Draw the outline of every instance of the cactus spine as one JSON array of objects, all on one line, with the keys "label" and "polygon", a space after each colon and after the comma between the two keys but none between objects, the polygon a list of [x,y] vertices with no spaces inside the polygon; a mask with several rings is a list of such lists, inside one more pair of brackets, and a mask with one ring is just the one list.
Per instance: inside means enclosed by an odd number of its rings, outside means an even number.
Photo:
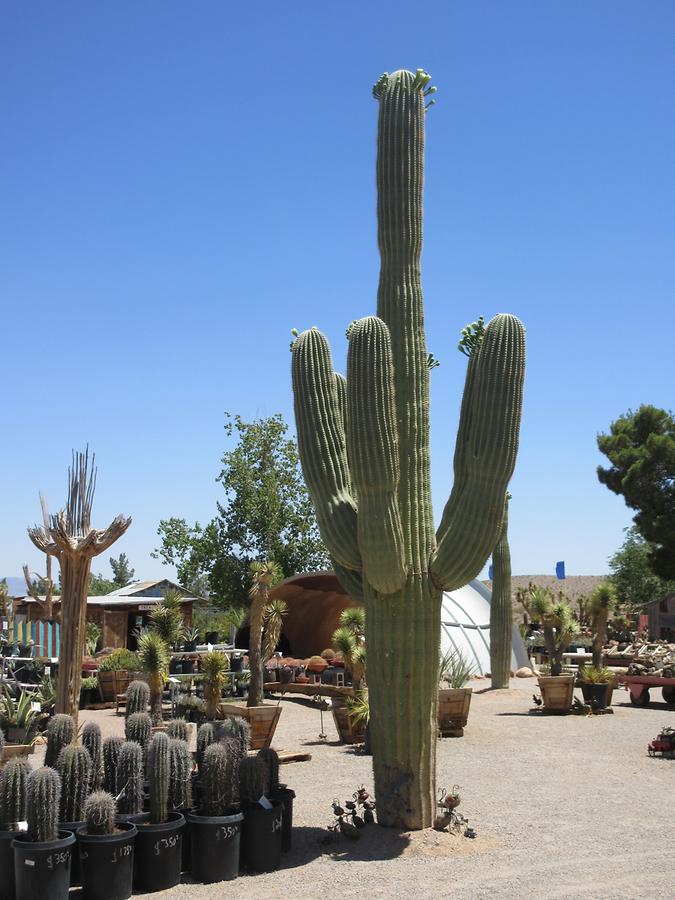
[{"label": "cactus spine", "polygon": [[491,684],[493,689],[509,688],[513,623],[511,584],[511,560],[508,539],[508,497],[504,506],[504,514],[500,537],[493,553],[493,580],[490,610],[490,650]]},{"label": "cactus spine", "polygon": [[12,831],[17,830],[17,823],[25,821],[26,817],[26,784],[30,769],[28,763],[20,758],[11,758],[0,772],[0,827]]},{"label": "cactus spine", "polygon": [[102,774],[102,739],[100,727],[94,722],[86,722],[82,730],[82,744],[88,751],[92,762],[90,790],[94,791],[100,787]]},{"label": "cactus spine", "polygon": [[166,733],[171,738],[187,742],[188,738],[188,733],[186,720],[182,718],[177,718],[172,720],[167,724]]},{"label": "cactus spine", "polygon": [[116,776],[118,760],[121,747],[123,743],[123,738],[116,736],[112,736],[106,738],[103,742],[102,755],[103,753],[103,789],[107,792],[114,795],[117,793],[116,786]]},{"label": "cactus spine", "polygon": [[143,808],[143,753],[139,743],[128,741],[121,744],[119,748],[116,769],[116,779],[114,792],[118,799],[118,807],[121,814],[136,814],[142,812]]},{"label": "cactus spine", "polygon": [[86,823],[86,833],[92,835],[106,835],[113,834],[115,826],[116,807],[114,798],[109,793],[102,791],[96,791],[87,798],[84,809],[84,816]]},{"label": "cactus spine", "polygon": [[169,788],[170,778],[170,755],[169,746],[170,740],[164,732],[157,732],[148,746],[147,762],[150,798],[150,821],[154,824],[166,822],[168,818]]},{"label": "cactus spine", "polygon": [[90,792],[90,786],[92,774],[92,764],[90,755],[86,747],[72,744],[63,748],[57,763],[57,769],[62,785],[59,818],[60,822],[78,822],[83,821],[85,799]]},{"label": "cactus spine", "polygon": [[58,837],[58,814],[60,805],[61,789],[61,783],[58,773],[52,768],[46,766],[30,772],[27,781],[26,816],[28,827],[28,833],[32,841],[41,842],[57,841]]},{"label": "cactus spine", "polygon": [[60,713],[53,716],[48,725],[47,730],[47,746],[45,756],[45,766],[52,767],[56,766],[60,754],[62,749],[73,741],[75,736],[75,724],[73,718],[69,715]]},{"label": "cactus spine", "polygon": [[200,814],[208,816],[222,816],[231,814],[236,808],[239,802],[240,759],[238,742],[234,739],[226,738],[221,742],[210,745],[205,751],[202,765],[201,786],[201,801]]},{"label": "cactus spine", "polygon": [[269,793],[269,773],[265,762],[257,756],[240,760],[239,768],[239,787],[241,804],[245,806],[256,804],[260,797]]},{"label": "cactus spine", "polygon": [[192,804],[191,782],[192,758],[186,742],[182,740],[170,738],[169,743],[169,767],[170,771],[169,794],[169,809],[180,810],[190,808]]},{"label": "cactus spine", "polygon": [[434,535],[429,472],[429,382],[420,271],[425,99],[429,77],[420,69],[416,74],[402,71],[381,77],[373,91],[379,103],[377,166],[378,238],[381,260],[376,317],[364,318],[350,327],[346,390],[333,368],[327,339],[315,328],[298,335],[291,349],[297,432],[304,476],[314,503],[321,534],[333,560],[335,571],[352,597],[365,599],[371,739],[379,823],[413,830],[432,825],[435,813],[435,755],[441,591],[456,588],[476,577],[497,542],[506,489],[515,465],[524,377],[524,329],[515,317],[499,314],[489,324],[479,348],[469,360],[454,461],[455,481],[438,530]]},{"label": "cactus spine", "polygon": [[131,714],[138,713],[147,713],[150,700],[150,691],[147,682],[139,680],[135,680],[128,684],[125,711],[125,719],[128,719]]}]

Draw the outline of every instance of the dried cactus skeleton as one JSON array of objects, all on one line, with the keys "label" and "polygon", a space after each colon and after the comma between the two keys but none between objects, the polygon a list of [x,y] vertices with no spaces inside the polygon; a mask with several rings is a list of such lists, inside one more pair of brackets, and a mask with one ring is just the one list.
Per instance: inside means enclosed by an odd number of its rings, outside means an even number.
[{"label": "dried cactus skeleton", "polygon": [[68,471],[68,501],[65,509],[49,517],[49,525],[31,527],[27,531],[33,544],[44,553],[57,558],[61,572],[61,642],[59,656],[59,674],[56,698],[56,712],[70,714],[77,721],[79,705],[83,650],[86,633],[86,603],[92,558],[104,552],[122,536],[131,524],[131,519],[118,515],[104,531],[91,528],[90,519],[96,480],[95,456],[89,459],[88,450],[84,453],[73,453],[72,465]]},{"label": "dried cactus skeleton", "polygon": [[298,335],[292,345],[292,367],[297,433],[304,475],[313,500],[321,533],[343,586],[354,599],[365,601],[373,759],[379,822],[389,826],[415,829],[431,826],[435,815],[435,722],[442,591],[457,588],[477,576],[498,540],[506,491],[516,460],[524,374],[524,328],[516,317],[498,314],[486,327],[479,344],[469,359],[454,461],[455,482],[438,530],[434,533],[431,501],[429,447],[429,366],[424,334],[420,270],[425,102],[430,76],[420,70],[383,75],[373,90],[379,105],[377,169],[379,243],[381,266],[376,317],[365,318],[350,326],[346,380],[334,371],[327,339],[315,327]]}]

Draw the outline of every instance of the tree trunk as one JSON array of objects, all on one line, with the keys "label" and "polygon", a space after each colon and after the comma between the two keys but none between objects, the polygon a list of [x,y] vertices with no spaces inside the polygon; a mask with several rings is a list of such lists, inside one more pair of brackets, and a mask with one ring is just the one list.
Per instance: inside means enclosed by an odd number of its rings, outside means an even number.
[{"label": "tree trunk", "polygon": [[163,721],[162,704],[162,699],[163,679],[161,673],[153,673],[150,673],[148,679],[150,691],[150,713],[153,726],[157,726],[161,725]]},{"label": "tree trunk", "polygon": [[368,682],[370,713],[370,732],[379,822],[390,827],[413,829],[428,827],[434,819],[436,808],[435,786],[438,688],[438,648],[440,644],[441,591],[434,588],[428,575],[410,575],[403,591],[385,597],[375,596],[369,584],[366,589],[366,643],[368,655]]},{"label": "tree trunk", "polygon": [[508,501],[505,505],[504,519],[501,534],[493,555],[494,576],[490,612],[490,648],[491,688],[496,689],[509,688],[513,623],[512,612],[511,579],[511,561],[508,540]]},{"label": "tree trunk", "polygon": [[608,614],[608,609],[604,606],[598,612],[595,632],[593,636],[592,649],[592,665],[597,669],[602,667],[603,648],[606,641]]},{"label": "tree trunk", "polygon": [[249,664],[251,674],[247,707],[263,705],[263,663],[261,649],[262,639],[263,617],[267,601],[267,596],[263,595],[252,599],[250,610]]},{"label": "tree trunk", "polygon": [[72,716],[76,723],[78,719],[83,651],[86,629],[86,604],[91,563],[90,557],[82,555],[67,556],[63,554],[61,558],[61,575],[62,581],[61,604],[61,629],[58,676],[55,709],[56,713],[64,713]]}]

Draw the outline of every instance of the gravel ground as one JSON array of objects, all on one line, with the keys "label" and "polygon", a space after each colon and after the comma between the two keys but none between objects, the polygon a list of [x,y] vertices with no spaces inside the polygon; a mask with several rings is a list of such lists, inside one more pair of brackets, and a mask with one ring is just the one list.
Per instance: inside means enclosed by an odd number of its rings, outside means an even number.
[{"label": "gravel ground", "polygon": [[[339,743],[330,712],[324,714],[325,741],[319,739],[319,712],[303,701],[285,700],[274,743],[278,749],[311,751],[312,761],[284,765],[283,778],[297,793],[294,809],[294,847],[278,873],[246,877],[227,884],[197,885],[188,881],[161,895],[166,900],[219,898],[225,895],[250,899],[307,896],[394,897],[420,892],[432,897],[481,898],[622,898],[675,898],[675,855],[672,837],[672,815],[675,798],[675,761],[648,758],[645,747],[664,724],[675,724],[675,711],[656,701],[645,709],[631,708],[626,691],[614,691],[613,715],[560,717],[530,714],[535,680],[512,680],[512,690],[483,692],[486,682],[475,682],[469,724],[462,739],[444,739],[438,743],[438,786],[461,785],[461,810],[479,834],[475,840],[432,832],[404,834],[374,827],[363,830],[361,840],[353,843],[340,836],[325,845],[332,798],[347,799],[360,784],[372,788],[371,759]],[[99,722],[105,734],[122,732],[123,719],[110,710],[82,714]]]}]

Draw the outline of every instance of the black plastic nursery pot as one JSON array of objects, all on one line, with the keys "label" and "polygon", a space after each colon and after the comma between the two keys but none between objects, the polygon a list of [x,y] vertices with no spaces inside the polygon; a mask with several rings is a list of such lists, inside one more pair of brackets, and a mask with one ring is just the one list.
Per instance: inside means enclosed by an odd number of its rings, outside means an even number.
[{"label": "black plastic nursery pot", "polygon": [[0,831],[0,900],[14,900],[15,896],[14,863],[14,851],[12,842],[16,838],[20,836],[20,832],[14,831]]},{"label": "black plastic nursery pot", "polygon": [[180,812],[170,812],[167,822],[151,825],[149,812],[131,818],[138,830],[135,842],[133,884],[139,891],[153,892],[167,889],[176,885],[180,880],[182,860],[182,835],[185,825],[185,818]]},{"label": "black plastic nursery pot", "polygon": [[76,839],[71,832],[59,831],[59,840],[47,842],[32,842],[19,837],[13,841],[16,900],[67,900],[69,893],[71,860]]},{"label": "black plastic nursery pot", "polygon": [[239,871],[241,830],[244,817],[243,812],[227,816],[204,816],[190,812],[187,817],[191,836],[191,875],[197,882],[210,883],[231,880],[237,877]]},{"label": "black plastic nursery pot", "polygon": [[294,791],[284,785],[281,785],[270,793],[270,799],[280,801],[283,808],[281,849],[283,854],[291,850],[292,840],[293,806],[293,801],[296,795]]},{"label": "black plastic nursery pot", "polygon": [[[77,847],[73,848],[70,871],[70,886],[76,886],[80,885],[81,881],[79,852]],[[82,827],[85,823],[84,821],[76,822],[59,822],[59,832],[70,832],[74,834],[77,841],[77,835],[78,829]]]},{"label": "black plastic nursery pot", "polygon": [[607,707],[607,700],[609,684],[605,683],[582,683],[581,688],[584,701],[594,709],[603,709]]},{"label": "black plastic nursery pot", "polygon": [[283,807],[279,800],[269,800],[273,807],[268,810],[257,804],[245,807],[242,828],[240,862],[241,868],[248,872],[269,872],[277,870],[280,866],[282,849]]},{"label": "black plastic nursery pot", "polygon": [[94,835],[86,833],[86,825],[78,830],[78,837],[83,900],[127,900],[132,894],[133,880],[134,844],[137,833],[137,826],[130,822],[122,823],[118,821],[116,827],[118,831],[109,835]]}]

